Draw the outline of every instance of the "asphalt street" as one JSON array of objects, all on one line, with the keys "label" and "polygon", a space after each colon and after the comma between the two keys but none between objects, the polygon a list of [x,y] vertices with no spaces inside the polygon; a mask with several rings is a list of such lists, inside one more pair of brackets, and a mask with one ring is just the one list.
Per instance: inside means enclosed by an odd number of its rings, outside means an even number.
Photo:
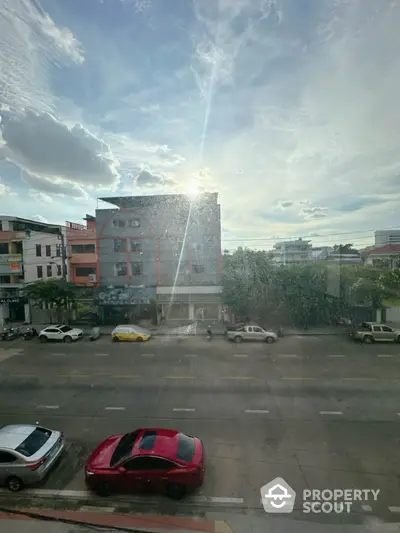
[{"label": "asphalt street", "polygon": [[[189,509],[207,505],[261,513],[260,488],[276,477],[283,477],[299,495],[305,489],[329,489],[340,488],[381,489],[377,501],[357,501],[352,506],[352,516],[337,515],[330,520],[353,520],[354,516],[375,515],[391,522],[400,517],[400,469],[399,446],[400,402],[400,346],[395,344],[358,345],[345,338],[332,336],[310,337],[293,336],[281,339],[274,345],[246,343],[237,345],[216,337],[210,344],[202,337],[158,337],[144,344],[112,344],[107,337],[93,343],[83,341],[70,345],[16,341],[0,344],[0,424],[34,422],[63,430],[68,442],[68,452],[37,493],[28,491],[24,496],[5,493],[1,498],[54,497],[84,497],[83,464],[91,449],[106,436],[145,426],[159,426],[175,428],[202,437],[207,451],[207,471],[204,487],[184,504]],[[162,500],[163,509],[174,509],[175,503]],[[296,499],[297,517],[301,515],[301,497]],[[137,496],[142,505],[149,497]],[[150,503],[157,506],[162,504],[152,497]],[[329,520],[326,514],[316,520]]]}]

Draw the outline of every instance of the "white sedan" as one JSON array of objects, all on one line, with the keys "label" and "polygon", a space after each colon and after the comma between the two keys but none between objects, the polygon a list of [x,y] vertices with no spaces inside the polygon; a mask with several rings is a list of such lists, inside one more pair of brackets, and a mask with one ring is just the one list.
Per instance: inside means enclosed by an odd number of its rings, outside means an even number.
[{"label": "white sedan", "polygon": [[62,341],[68,343],[79,339],[83,337],[83,331],[77,328],[72,328],[66,325],[52,325],[47,327],[40,331],[39,337],[40,342],[44,343],[50,340],[53,341]]}]

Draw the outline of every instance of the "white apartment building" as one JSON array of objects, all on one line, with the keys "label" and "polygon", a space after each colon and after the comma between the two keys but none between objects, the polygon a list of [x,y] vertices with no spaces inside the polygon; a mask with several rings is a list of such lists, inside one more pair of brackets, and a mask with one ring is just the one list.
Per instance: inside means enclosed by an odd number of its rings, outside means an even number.
[{"label": "white apartment building", "polygon": [[[23,248],[24,282],[27,283],[42,279],[62,277],[62,248],[61,239],[59,235],[45,233],[41,232],[32,231],[22,240]],[[65,228],[59,228],[63,232],[65,240]],[[67,278],[68,280],[69,270],[67,266]]]},{"label": "white apartment building", "polygon": [[305,263],[310,261],[313,259],[312,254],[312,246],[309,241],[300,238],[292,241],[284,241],[276,243],[272,251],[272,258],[273,262],[279,265],[284,265],[294,263]]},{"label": "white apartment building", "polygon": [[375,248],[381,247],[392,244],[396,245],[400,244],[400,229],[392,229],[388,230],[379,230],[375,231]]}]

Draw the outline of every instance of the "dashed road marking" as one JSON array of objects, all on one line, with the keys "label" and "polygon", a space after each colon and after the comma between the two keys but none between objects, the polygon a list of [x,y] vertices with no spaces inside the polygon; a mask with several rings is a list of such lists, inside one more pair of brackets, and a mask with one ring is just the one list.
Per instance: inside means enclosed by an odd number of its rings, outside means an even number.
[{"label": "dashed road marking", "polygon": [[149,353],[144,353],[143,352],[142,357],[150,357],[150,358],[155,356],[155,354]]},{"label": "dashed road marking", "polygon": [[400,513],[400,506],[390,506],[388,507],[389,511],[390,511],[394,513]]},{"label": "dashed road marking", "polygon": [[343,412],[341,411],[320,411],[320,414],[323,415],[343,415]]},{"label": "dashed road marking", "polygon": [[371,506],[367,504],[362,504],[364,505],[361,505],[362,510],[366,512],[372,512],[372,506]]},{"label": "dashed road marking", "polygon": [[370,381],[378,379],[374,377],[344,377],[340,379],[351,381],[349,380],[359,381]]},{"label": "dashed road marking", "polygon": [[248,354],[234,354],[234,357],[237,358],[247,358],[248,356]]},{"label": "dashed road marking", "polygon": [[67,354],[65,353],[53,353],[50,355],[55,356],[64,356]]},{"label": "dashed road marking", "polygon": [[39,405],[38,404],[37,409],[51,409],[55,410],[60,408],[59,407],[58,405]]},{"label": "dashed road marking", "polygon": [[193,408],[173,408],[173,411],[176,412],[193,412],[197,409]]},{"label": "dashed road marking", "polygon": [[102,357],[110,355],[107,353],[95,353],[95,356]]},{"label": "dashed road marking", "polygon": [[92,506],[84,505],[79,508],[80,513],[81,512],[92,512],[107,513],[111,513],[115,511],[115,507],[110,507]]},{"label": "dashed road marking", "polygon": [[296,354],[279,354],[276,356],[283,358],[297,358],[300,357]]},{"label": "dashed road marking", "polygon": [[224,504],[222,503],[231,504],[239,504],[244,503],[244,499],[243,498],[231,497],[209,497],[208,496],[207,501],[214,503],[219,503]]},{"label": "dashed road marking", "polygon": [[119,379],[137,379],[142,377],[139,375],[112,375],[111,377]]},{"label": "dashed road marking", "polygon": [[345,356],[346,355],[338,354],[331,354],[333,355],[328,355],[328,358],[344,358]]},{"label": "dashed road marking", "polygon": [[118,407],[108,406],[110,407],[105,407],[105,410],[110,411],[123,411],[127,408],[123,407]]},{"label": "dashed road marking", "polygon": [[165,376],[165,379],[195,379],[195,377],[193,376]]},{"label": "dashed road marking", "polygon": [[255,409],[249,409],[245,410],[245,413],[252,414],[268,414],[269,412],[269,410]]},{"label": "dashed road marking", "polygon": [[197,357],[197,354],[185,354],[185,357],[194,358],[192,357]]},{"label": "dashed road marking", "polygon": [[378,354],[377,357],[380,358],[391,358],[394,356],[391,354]]}]

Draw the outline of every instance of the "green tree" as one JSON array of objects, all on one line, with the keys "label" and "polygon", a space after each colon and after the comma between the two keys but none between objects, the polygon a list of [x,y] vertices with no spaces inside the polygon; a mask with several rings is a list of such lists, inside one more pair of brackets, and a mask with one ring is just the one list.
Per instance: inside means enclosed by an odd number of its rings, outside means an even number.
[{"label": "green tree", "polygon": [[27,285],[24,289],[24,296],[37,307],[41,307],[45,306],[48,309],[50,322],[52,322],[52,310],[55,309],[57,318],[57,322],[62,322],[62,313],[64,309],[67,312],[68,316],[71,309],[76,300],[76,286],[72,283],[56,279],[50,279],[48,280],[38,280]]}]

